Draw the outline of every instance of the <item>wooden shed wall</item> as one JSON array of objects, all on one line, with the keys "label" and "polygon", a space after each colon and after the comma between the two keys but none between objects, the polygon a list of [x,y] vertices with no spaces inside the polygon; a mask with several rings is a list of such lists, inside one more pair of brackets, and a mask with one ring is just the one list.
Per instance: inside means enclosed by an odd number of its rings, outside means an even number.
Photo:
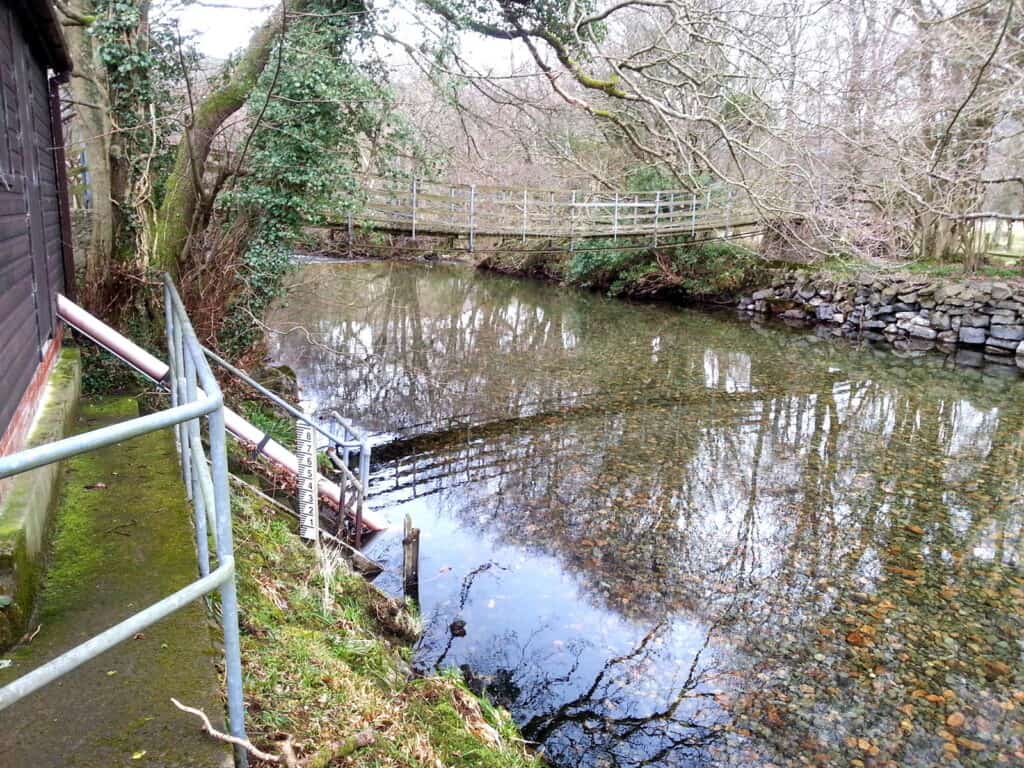
[{"label": "wooden shed wall", "polygon": [[56,294],[65,291],[60,209],[46,66],[38,61],[26,41],[20,20],[6,2],[0,9],[0,435],[6,430],[43,354],[46,341],[54,335]]}]

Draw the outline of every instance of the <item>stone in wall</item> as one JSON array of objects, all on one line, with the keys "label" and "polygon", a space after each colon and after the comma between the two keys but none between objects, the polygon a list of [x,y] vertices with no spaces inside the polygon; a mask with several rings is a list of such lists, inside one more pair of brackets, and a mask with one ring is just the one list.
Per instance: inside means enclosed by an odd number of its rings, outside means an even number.
[{"label": "stone in wall", "polygon": [[963,349],[965,359],[989,359],[1024,368],[1024,284],[974,280],[954,281],[894,276],[864,275],[843,280],[799,271],[775,273],[769,286],[739,299],[736,306],[741,311],[780,317],[786,321],[816,324],[830,329],[830,335],[884,339],[895,347],[918,352],[933,348],[949,351]]}]

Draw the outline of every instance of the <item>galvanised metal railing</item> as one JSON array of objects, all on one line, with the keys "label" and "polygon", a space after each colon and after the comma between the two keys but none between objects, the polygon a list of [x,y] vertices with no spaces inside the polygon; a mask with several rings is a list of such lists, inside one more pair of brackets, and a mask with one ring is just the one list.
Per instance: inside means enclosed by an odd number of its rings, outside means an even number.
[{"label": "galvanised metal railing", "polygon": [[[164,276],[167,344],[170,352],[169,386],[172,404],[168,409],[0,458],[0,479],[171,426],[175,429],[185,487],[194,509],[199,579],[1,688],[0,711],[192,602],[216,590],[220,592],[229,731],[234,736],[245,740],[241,663],[225,430],[223,396],[170,277]],[[245,749],[235,746],[235,762],[239,767],[248,764]],[[209,449],[209,462],[202,441],[202,422],[205,417]],[[211,571],[209,545],[211,532],[217,566]]]},{"label": "galvanised metal railing", "polygon": [[[338,529],[334,532],[340,536],[346,510],[353,510],[353,538],[356,549],[360,548],[363,529],[363,516],[367,492],[372,449],[367,437],[336,411],[331,411],[330,418],[336,428],[332,431],[322,426],[315,420],[270,390],[211,350],[204,347],[203,351],[208,358],[290,415],[298,422],[306,424],[327,440],[320,447],[335,452],[338,462],[335,466],[340,480],[338,484],[341,495],[338,513]],[[359,472],[357,477],[349,468],[350,455],[357,451],[359,459]]]}]

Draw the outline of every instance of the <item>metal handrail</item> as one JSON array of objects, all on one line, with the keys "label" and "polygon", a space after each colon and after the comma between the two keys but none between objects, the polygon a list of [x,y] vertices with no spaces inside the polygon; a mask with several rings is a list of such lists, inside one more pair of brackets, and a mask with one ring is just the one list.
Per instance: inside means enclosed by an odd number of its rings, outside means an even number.
[{"label": "metal handrail", "polygon": [[357,448],[362,449],[365,442],[360,435],[352,430],[346,430],[356,437],[355,441],[349,442],[328,431],[311,419],[307,415],[275,393],[262,385],[243,371],[230,363],[208,348],[202,347],[206,356],[265,397],[273,402],[295,418],[306,423],[337,447],[352,449]]},{"label": "metal handrail", "polygon": [[[171,361],[168,385],[171,392],[171,408],[0,458],[0,479],[173,425],[187,495],[193,504],[196,535],[196,548],[200,578],[103,632],[0,688],[0,711],[206,594],[220,590],[229,730],[234,737],[245,739],[240,647],[226,447],[223,396],[169,275],[164,277],[166,335]],[[245,749],[235,745],[235,764],[243,768],[248,764]],[[210,459],[208,464],[202,440],[202,419],[206,417]],[[217,567],[210,571],[209,536],[212,532]]]},{"label": "metal handrail", "polygon": [[358,492],[354,530],[355,545],[357,549],[361,547],[362,529],[362,522],[368,490],[371,450],[370,442],[365,435],[355,429],[351,422],[340,415],[336,410],[331,410],[330,415],[334,423],[341,426],[346,442],[340,443],[343,448],[342,463],[349,475],[348,467],[350,450],[350,445],[347,441],[350,436],[354,439],[354,443],[359,449],[359,476],[356,485]]},{"label": "metal handrail", "polygon": [[[354,523],[354,542],[357,549],[361,546],[364,507],[367,494],[372,449],[369,440],[346,419],[340,416],[337,411],[330,411],[331,420],[341,427],[341,436],[324,428],[308,415],[208,348],[202,347],[204,354],[235,377],[274,403],[298,421],[308,425],[329,441],[327,447],[341,450],[339,473],[356,488]],[[348,467],[350,454],[354,449],[359,451],[359,474],[357,478]],[[338,521],[339,528],[345,511],[345,486],[339,483],[342,496]]]}]

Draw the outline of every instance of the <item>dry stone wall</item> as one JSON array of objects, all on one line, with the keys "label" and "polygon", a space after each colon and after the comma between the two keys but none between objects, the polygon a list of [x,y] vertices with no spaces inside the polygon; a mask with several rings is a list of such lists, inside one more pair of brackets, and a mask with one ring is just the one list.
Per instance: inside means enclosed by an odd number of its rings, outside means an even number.
[{"label": "dry stone wall", "polygon": [[958,349],[974,351],[979,361],[988,359],[1024,368],[1024,284],[994,281],[960,281],[873,275],[842,279],[799,272],[786,272],[776,275],[770,286],[740,298],[737,308],[743,312],[778,316],[787,320],[818,324],[830,328],[834,336],[853,336],[886,341],[899,348],[922,350],[934,348],[947,351]]}]

